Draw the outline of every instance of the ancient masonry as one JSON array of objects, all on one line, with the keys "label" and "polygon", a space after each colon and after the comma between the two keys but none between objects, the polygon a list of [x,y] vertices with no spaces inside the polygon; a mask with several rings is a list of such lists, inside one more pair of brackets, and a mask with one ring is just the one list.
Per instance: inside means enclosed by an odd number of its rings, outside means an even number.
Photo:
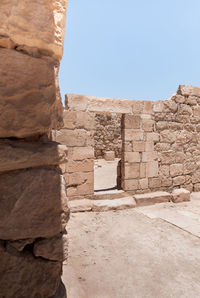
[{"label": "ancient masonry", "polygon": [[69,217],[69,210],[67,204],[65,182],[59,165],[67,162],[67,147],[50,140],[49,136],[52,129],[59,129],[62,124],[62,106],[59,94],[58,77],[59,62],[62,56],[64,35],[65,19],[67,4],[67,0],[50,1],[44,0],[29,1],[25,0],[15,1],[8,1],[2,0],[0,4],[0,130],[0,297],[10,298],[27,297],[53,297],[59,293],[59,297],[65,297],[65,291],[61,283],[62,263],[67,254],[67,243],[65,227]]},{"label": "ancient masonry", "polygon": [[[136,194],[160,191],[171,191],[177,188],[184,188],[190,191],[200,191],[200,185],[200,88],[185,85],[181,85],[178,89],[177,93],[167,100],[154,102],[146,101],[124,100],[90,97],[82,95],[77,95],[67,94],[66,99],[65,122],[64,128],[57,132],[57,141],[58,141],[70,147],[70,153],[68,162],[63,168],[64,174],[67,180],[67,192],[70,200],[74,200],[86,198],[91,199],[94,195],[94,147],[97,145],[94,143],[96,132],[99,129],[95,127],[95,118],[97,114],[108,115],[118,114],[122,118],[121,126],[122,142],[121,165],[121,186],[123,190],[131,194]],[[105,121],[104,125],[108,127],[110,118],[100,117]]]}]

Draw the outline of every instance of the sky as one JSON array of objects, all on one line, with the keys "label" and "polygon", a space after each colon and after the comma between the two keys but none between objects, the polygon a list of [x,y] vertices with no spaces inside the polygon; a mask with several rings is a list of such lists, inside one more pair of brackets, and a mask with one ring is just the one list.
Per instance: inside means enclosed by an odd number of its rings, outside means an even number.
[{"label": "sky", "polygon": [[194,0],[83,0],[69,0],[66,24],[66,33],[63,59],[61,63],[59,78],[62,97],[67,93],[83,94],[91,96],[145,100],[159,100],[166,99],[176,92],[179,84],[186,84],[200,86],[200,10],[200,0]]}]

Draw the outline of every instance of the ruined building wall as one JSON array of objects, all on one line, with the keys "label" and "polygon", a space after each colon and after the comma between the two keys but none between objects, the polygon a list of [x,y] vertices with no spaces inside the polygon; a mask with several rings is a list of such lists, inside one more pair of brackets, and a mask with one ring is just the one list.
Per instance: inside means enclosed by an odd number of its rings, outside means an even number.
[{"label": "ruined building wall", "polygon": [[123,186],[124,190],[134,193],[164,190],[170,191],[174,188],[178,188],[183,187],[191,191],[198,191],[200,184],[200,172],[199,168],[200,158],[200,139],[199,135],[200,111],[200,88],[189,86],[180,86],[176,95],[165,101],[141,103],[140,109],[133,115],[124,115],[123,122],[123,166],[122,170],[123,176]]},{"label": "ruined building wall", "polygon": [[112,113],[106,114],[100,113],[102,114],[95,114],[95,120],[94,141],[94,146],[95,158],[103,158],[106,151],[111,151],[115,152],[115,157],[117,158],[121,158],[122,141],[121,136],[121,119],[122,115],[120,114]]},{"label": "ruined building wall", "polygon": [[68,147],[68,159],[67,163],[62,166],[62,170],[66,181],[66,185],[67,195],[70,200],[88,198],[92,197],[94,193],[94,132],[95,114],[79,111],[72,111],[64,110],[64,127],[60,130],[55,132],[55,137],[56,141],[65,145]]},{"label": "ruined building wall", "polygon": [[[59,92],[57,76],[63,49],[64,32],[67,1],[63,0],[55,1],[28,1],[24,0],[16,1],[4,1],[0,1],[0,155],[0,297],[53,297],[57,290],[61,290],[62,261],[66,258],[66,236],[65,227],[69,217],[69,210],[67,204],[65,182],[59,164],[66,163],[67,159],[67,147],[54,142],[49,139],[51,129],[62,127],[62,105],[59,99]],[[66,296],[63,289],[62,297]]]}]

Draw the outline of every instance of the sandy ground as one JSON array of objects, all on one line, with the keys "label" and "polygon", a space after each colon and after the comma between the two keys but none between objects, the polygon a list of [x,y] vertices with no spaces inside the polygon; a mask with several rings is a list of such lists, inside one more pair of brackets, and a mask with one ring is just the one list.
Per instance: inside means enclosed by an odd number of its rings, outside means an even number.
[{"label": "sandy ground", "polygon": [[98,190],[103,190],[113,188],[117,186],[117,166],[119,160],[121,160],[117,158],[113,161],[107,161],[103,159],[101,159],[95,160],[94,173],[94,187],[95,191]]},{"label": "sandy ground", "polygon": [[[153,212],[153,207],[158,208],[158,205],[114,212],[90,213],[82,213],[72,214],[68,225],[69,241],[69,253],[68,264],[64,264],[63,280],[68,290],[68,298],[156,298],[195,298],[200,297],[200,240],[198,236],[187,230],[187,226],[183,229],[168,220],[161,219],[156,208]],[[190,203],[186,203],[176,204],[177,212],[184,209],[185,214],[182,218],[182,223],[186,219],[190,221],[194,219],[191,214],[199,214],[200,204],[200,200],[195,200]],[[168,205],[172,203],[160,204],[160,214],[165,210],[174,209]],[[200,221],[195,222],[200,228]],[[187,211],[191,213],[189,218]]]}]

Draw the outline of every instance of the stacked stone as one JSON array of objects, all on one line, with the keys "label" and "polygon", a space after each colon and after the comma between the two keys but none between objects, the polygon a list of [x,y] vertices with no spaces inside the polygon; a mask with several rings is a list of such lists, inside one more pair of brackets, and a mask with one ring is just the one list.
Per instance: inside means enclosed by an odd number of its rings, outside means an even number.
[{"label": "stacked stone", "polygon": [[62,120],[62,107],[59,97],[57,74],[62,53],[66,9],[67,1],[22,1],[1,1],[0,6],[0,140],[0,297],[52,297],[60,287],[63,260],[66,256],[66,236],[65,227],[69,217],[69,211],[67,203],[64,178],[58,164],[67,163],[67,147],[54,142],[49,139],[51,129],[60,127]]},{"label": "stacked stone", "polygon": [[94,140],[94,144],[95,158],[104,158],[104,154],[108,151],[113,151],[115,154],[115,158],[121,158],[122,143],[121,134],[121,119],[122,115],[114,113],[106,114],[100,113],[102,114],[96,114],[95,117],[95,123]]},{"label": "stacked stone", "polygon": [[159,186],[165,189],[171,190],[170,189],[182,187],[190,191],[200,191],[200,140],[199,136],[200,128],[200,88],[184,85],[180,85],[177,94],[172,96],[169,100],[161,102],[154,103],[155,123],[156,121],[155,129],[158,134],[159,132],[160,139],[158,143],[156,144],[155,149],[158,153],[159,161]]},{"label": "stacked stone", "polygon": [[94,193],[94,126],[94,113],[85,112],[81,111],[65,110],[64,113],[64,126],[61,130],[57,131],[55,137],[56,141],[65,145],[68,147],[68,161],[62,168],[66,180],[67,190],[67,195],[70,200],[74,200],[93,197]]},{"label": "stacked stone", "polygon": [[122,166],[122,188],[126,191],[132,193],[144,193],[150,191],[150,188],[153,188],[155,183],[157,183],[158,171],[158,157],[157,153],[154,149],[154,145],[158,140],[158,134],[154,132],[154,121],[153,116],[152,103],[150,102],[141,101],[138,105],[134,115],[124,114],[122,118],[122,137],[123,141]]}]

